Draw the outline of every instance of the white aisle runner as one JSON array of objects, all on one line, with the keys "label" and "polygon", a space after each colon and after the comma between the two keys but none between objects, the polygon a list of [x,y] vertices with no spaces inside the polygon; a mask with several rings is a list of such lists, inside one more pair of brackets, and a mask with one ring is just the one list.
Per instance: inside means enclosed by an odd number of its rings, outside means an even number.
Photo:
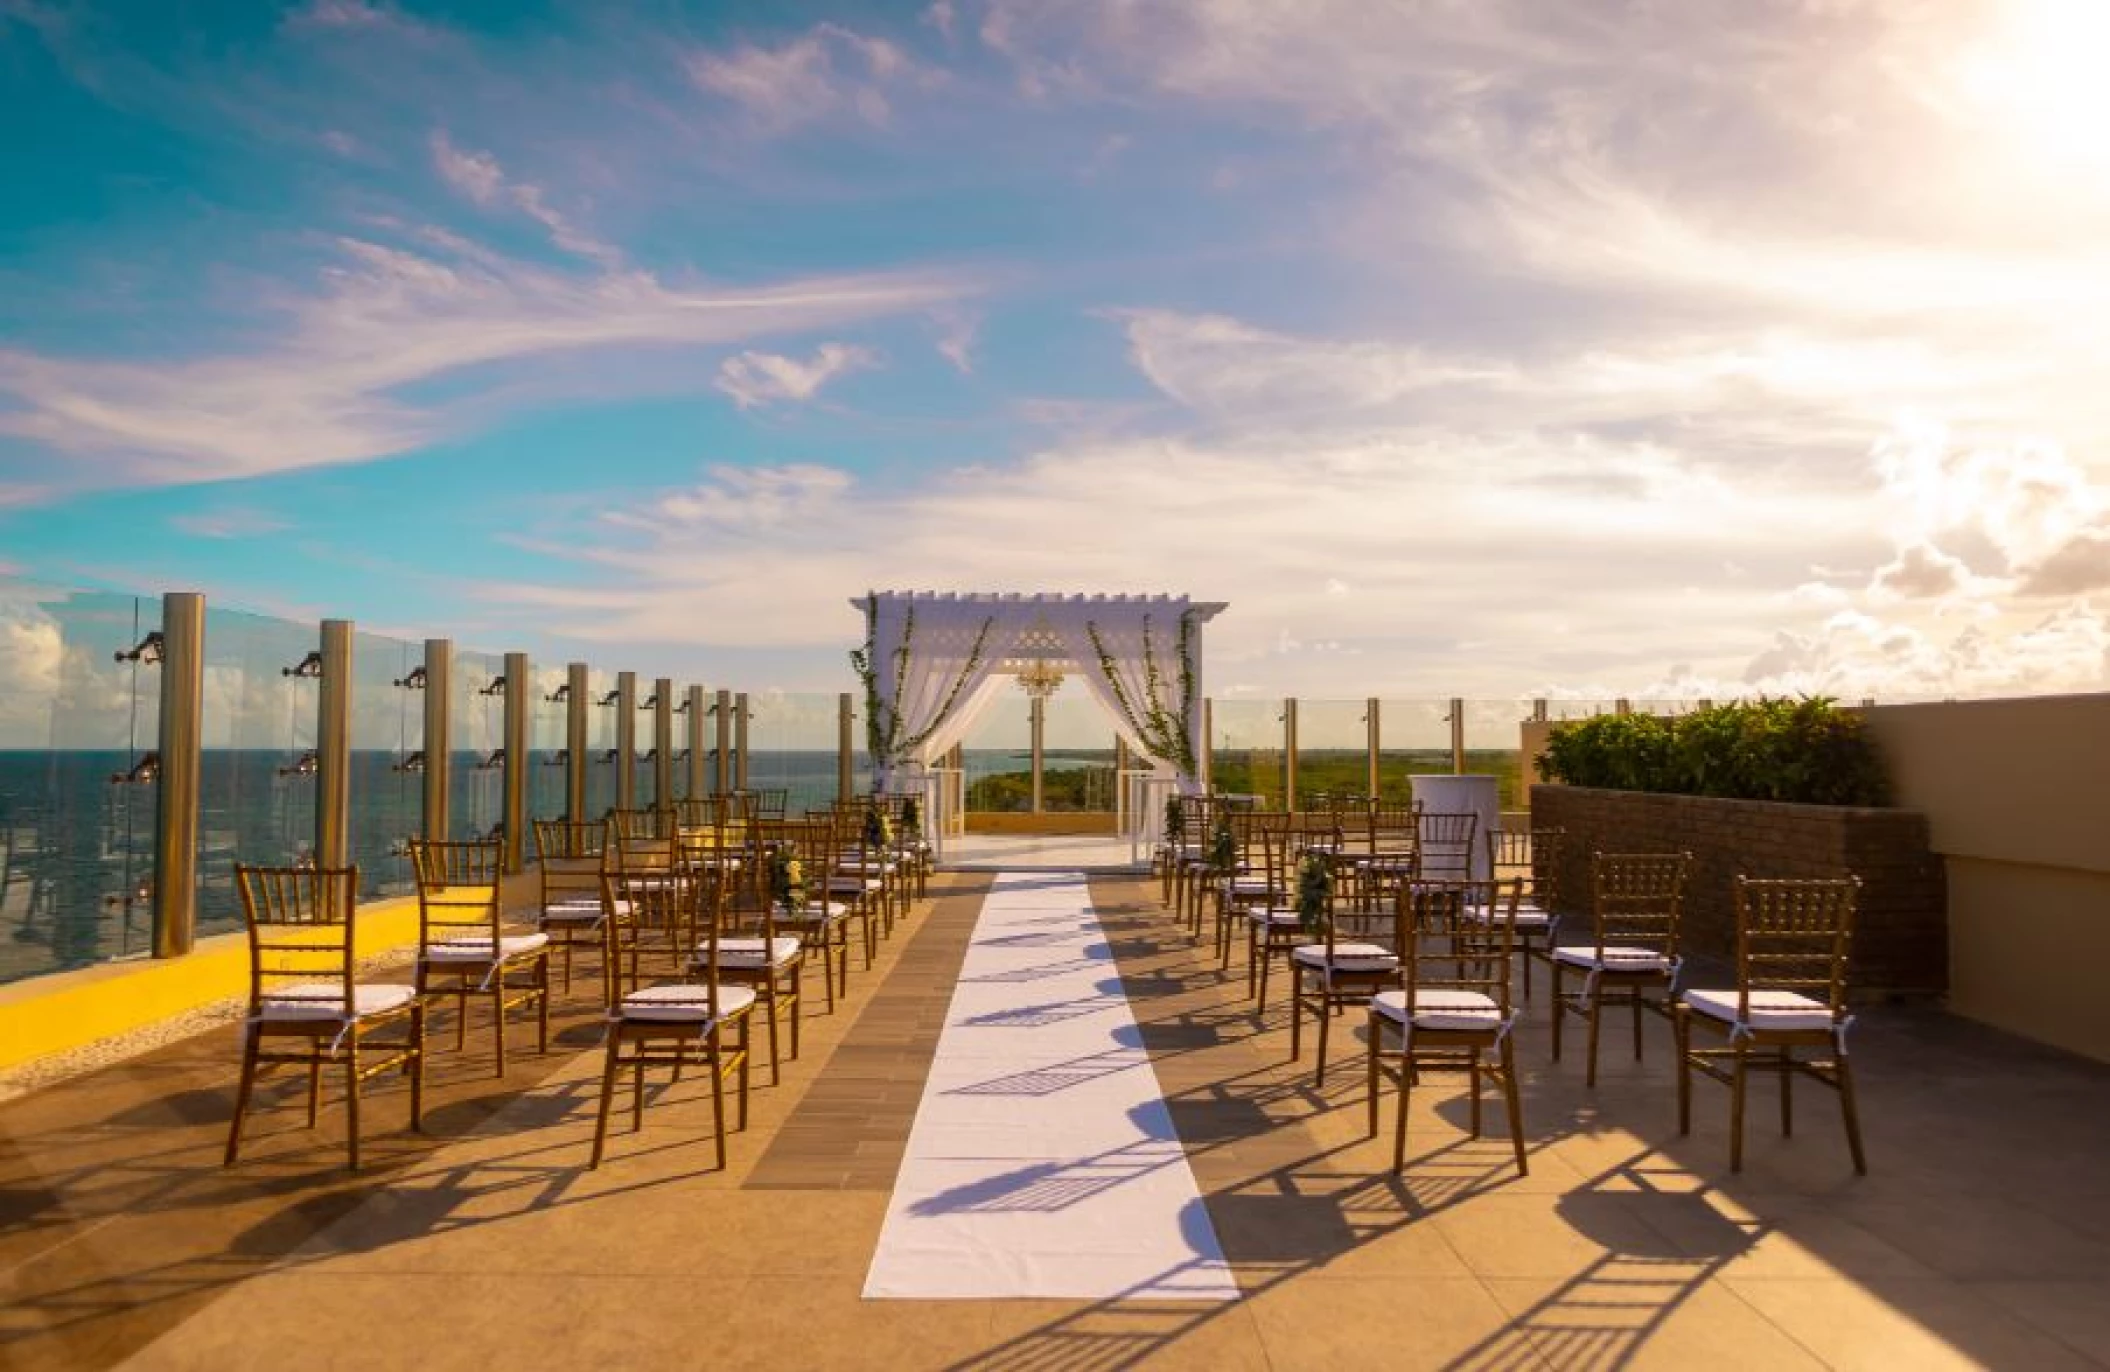
[{"label": "white aisle runner", "polygon": [[1039,872],[1000,874],[984,904],[953,996],[863,1294],[869,1298],[1129,1297],[1233,1300],[1238,1296],[1141,1039],[1082,873]]}]

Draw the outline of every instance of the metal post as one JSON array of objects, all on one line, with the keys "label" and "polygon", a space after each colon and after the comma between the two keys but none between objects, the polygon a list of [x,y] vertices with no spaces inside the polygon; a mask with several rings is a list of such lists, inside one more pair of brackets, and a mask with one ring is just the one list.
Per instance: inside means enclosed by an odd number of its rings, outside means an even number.
[{"label": "metal post", "polygon": [[1381,711],[1379,698],[1366,698],[1366,796],[1374,803],[1380,790],[1381,727]]},{"label": "metal post", "polygon": [[1299,808],[1297,794],[1297,702],[1295,698],[1285,698],[1282,720],[1284,728],[1284,761],[1283,774],[1285,789],[1284,809],[1293,812]]},{"label": "metal post", "polygon": [[1117,734],[1114,741],[1113,796],[1117,834],[1126,835],[1128,831],[1127,823],[1128,801],[1128,759],[1125,741]]},{"label": "metal post", "polygon": [[317,865],[326,869],[349,866],[348,832],[351,692],[353,684],[353,623],[347,620],[327,619],[321,623],[320,647],[321,659],[316,740],[317,758],[314,851]]},{"label": "metal post", "polygon": [[1449,713],[1453,774],[1465,774],[1465,724],[1463,710],[1463,698],[1449,698]]},{"label": "metal post", "polygon": [[688,686],[687,707],[688,795],[693,798],[707,796],[709,792],[707,769],[707,719],[708,709],[704,687],[698,683]]},{"label": "metal post", "polygon": [[159,720],[155,868],[152,889],[153,943],[156,958],[174,958],[190,952],[195,938],[205,619],[205,600],[201,593],[166,593],[162,610],[163,657]]},{"label": "metal post", "polygon": [[1535,698],[1532,703],[1532,711],[1531,718],[1533,722],[1547,722],[1549,717],[1548,708],[1548,702],[1546,698]]},{"label": "metal post", "polygon": [[588,663],[574,662],[567,665],[566,706],[566,817],[573,822],[585,822],[589,769],[592,765],[590,722],[590,677]]},{"label": "metal post", "polygon": [[528,655],[518,652],[505,654],[502,739],[504,752],[501,811],[505,871],[517,873],[523,869],[526,851],[527,807],[527,779],[534,764],[529,748],[532,679]]},{"label": "metal post", "polygon": [[749,753],[749,735],[750,715],[748,694],[743,692],[735,695],[734,718],[735,729],[734,752],[736,789],[743,791],[750,789]]},{"label": "metal post", "polygon": [[1214,743],[1213,720],[1213,700],[1205,697],[1200,703],[1202,722],[1202,744],[1198,761],[1200,773],[1198,780],[1203,793],[1213,792],[1213,757]]},{"label": "metal post", "polygon": [[657,678],[654,684],[655,708],[653,718],[655,797],[655,808],[664,813],[673,810],[673,684],[670,678]]},{"label": "metal post", "polygon": [[636,672],[624,671],[617,675],[616,786],[616,808],[627,811],[636,808],[635,764],[636,746]]},{"label": "metal post", "polygon": [[716,720],[714,758],[715,792],[722,795],[733,790],[731,764],[733,695],[729,690],[717,690],[713,710]]},{"label": "metal post", "polygon": [[1045,701],[1037,696],[1029,699],[1030,759],[1030,807],[1032,815],[1043,813],[1043,781]]},{"label": "metal post", "polygon": [[451,639],[428,639],[425,643],[425,664],[424,735],[422,745],[425,755],[423,833],[428,840],[446,841],[450,828],[450,793],[452,762],[450,722],[451,716],[451,673],[453,653]]},{"label": "metal post", "polygon": [[839,695],[838,708],[838,799],[845,802],[852,799],[854,791],[854,736],[852,695],[846,692]]}]

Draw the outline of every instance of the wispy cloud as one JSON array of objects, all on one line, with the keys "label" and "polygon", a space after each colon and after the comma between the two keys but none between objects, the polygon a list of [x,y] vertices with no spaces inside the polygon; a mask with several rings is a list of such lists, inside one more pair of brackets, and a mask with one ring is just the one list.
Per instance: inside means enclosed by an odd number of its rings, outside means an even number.
[{"label": "wispy cloud", "polygon": [[827,383],[849,371],[877,365],[878,355],[864,347],[832,342],[823,344],[808,361],[782,355],[755,351],[743,352],[722,362],[715,384],[743,410],[777,401],[803,401],[812,399]]},{"label": "wispy cloud", "polygon": [[498,160],[488,152],[458,149],[444,130],[434,132],[430,141],[435,167],[449,185],[481,208],[509,206],[544,226],[557,247],[611,268],[621,266],[622,256],[618,250],[583,231],[551,205],[542,186],[508,178]]},{"label": "wispy cloud", "polygon": [[225,540],[249,538],[279,532],[291,527],[289,520],[265,510],[242,506],[228,506],[172,516],[170,524],[182,532],[198,537]]},{"label": "wispy cloud", "polygon": [[775,47],[744,43],[726,50],[700,49],[688,54],[684,66],[696,88],[739,109],[756,128],[773,134],[843,115],[874,125],[888,123],[896,91],[935,85],[942,76],[887,39],[867,36],[832,23],[823,23]]},{"label": "wispy cloud", "polygon": [[414,382],[556,353],[584,354],[652,346],[717,346],[930,308],[972,290],[971,280],[947,273],[887,273],[798,279],[745,289],[670,284],[639,270],[584,278],[527,265],[469,245],[417,252],[364,239],[342,239],[319,293],[286,301],[276,336],[255,350],[190,360],[98,361],[0,349],[0,392],[15,403],[0,412],[0,430],[45,445],[55,453],[100,453],[120,460],[91,467],[61,460],[50,465],[52,483],[202,481],[363,459],[404,451],[458,429],[499,381],[486,370],[446,399],[412,400],[401,393]]}]

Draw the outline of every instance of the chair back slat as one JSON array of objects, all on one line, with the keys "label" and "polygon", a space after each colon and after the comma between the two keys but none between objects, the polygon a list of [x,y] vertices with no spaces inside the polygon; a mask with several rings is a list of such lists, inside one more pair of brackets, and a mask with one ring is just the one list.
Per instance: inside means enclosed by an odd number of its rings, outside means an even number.
[{"label": "chair back slat", "polygon": [[352,1013],[356,907],[359,878],[357,867],[334,868],[253,866],[238,863],[234,870],[251,952],[250,1009],[253,1014],[275,983],[337,983],[343,988],[342,1013]]},{"label": "chair back slat", "polygon": [[1843,1011],[1852,934],[1861,882],[1857,877],[1822,879],[1755,879],[1739,875],[1736,881],[1739,1014],[1749,1021],[1749,997],[1754,990],[1787,990],[1819,999],[1836,1014]]},{"label": "chair back slat", "polygon": [[502,844],[495,840],[446,840],[412,839],[410,849],[420,908],[421,949],[451,939],[488,937],[495,952],[500,934],[500,899],[503,853]]},{"label": "chair back slat", "polygon": [[1470,878],[1480,816],[1472,812],[1421,811],[1418,815],[1417,830],[1419,862],[1418,871],[1424,881],[1462,881]]},{"label": "chair back slat", "polygon": [[1497,879],[1517,878],[1522,882],[1521,901],[1549,912],[1561,911],[1557,872],[1565,831],[1557,827],[1537,827],[1525,829],[1490,829],[1484,834],[1490,875]]},{"label": "chair back slat", "polygon": [[1395,939],[1410,1016],[1417,1011],[1417,993],[1434,990],[1475,992],[1491,998],[1505,1018],[1511,1011],[1510,974],[1515,948],[1515,919],[1522,883],[1514,878],[1504,880],[1415,881],[1402,884],[1396,907]]},{"label": "chair back slat", "polygon": [[1684,901],[1693,857],[1688,853],[1595,853],[1592,860],[1593,924],[1597,944],[1639,948],[1670,957],[1678,955]]}]

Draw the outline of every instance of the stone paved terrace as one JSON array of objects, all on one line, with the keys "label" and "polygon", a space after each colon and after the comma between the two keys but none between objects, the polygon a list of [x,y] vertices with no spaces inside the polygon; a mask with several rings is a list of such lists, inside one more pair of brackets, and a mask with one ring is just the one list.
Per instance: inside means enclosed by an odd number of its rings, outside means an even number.
[{"label": "stone paved terrace", "polygon": [[[1645,1063],[1609,1052],[1599,1088],[1583,1089],[1581,1062],[1549,1063],[1543,999],[1519,1031],[1532,1174],[1516,1177],[1503,1139],[1464,1137],[1462,1098],[1446,1078],[1417,1093],[1406,1173],[1388,1174],[1389,1142],[1364,1140],[1360,1072],[1338,1070],[1322,1094],[1288,1057],[1285,1011],[1262,1018],[1162,909],[1149,882],[1101,876],[1092,887],[1126,994],[1242,1299],[1235,1301],[863,1300],[861,1290],[966,944],[991,873],[949,873],[836,1014],[808,1019],[804,1057],[776,1088],[761,1086],[725,1173],[710,1168],[707,1095],[694,1077],[652,1104],[643,1134],[617,1133],[606,1166],[586,1172],[600,1029],[582,981],[547,1057],[521,1055],[503,1083],[490,1076],[487,1039],[435,1055],[426,1138],[402,1130],[403,1089],[382,1083],[368,1108],[367,1172],[343,1173],[337,1103],[307,1132],[293,1080],[267,1096],[240,1168],[218,1167],[234,1079],[234,1032],[224,1025],[0,1103],[0,1368],[981,1367],[1060,1372],[1127,1367],[1805,1367],[2086,1367],[2110,1363],[2110,1071],[1924,1009],[1871,1007],[1854,1033],[1873,1175],[1852,1175],[1830,1093],[1805,1087],[1792,1142],[1774,1130],[1770,1082],[1756,1089],[1746,1172],[1727,1172],[1727,1092],[1700,1082],[1695,1135],[1675,1134],[1669,1030],[1651,1020]],[[1357,1064],[1361,1043],[1335,1041],[1335,1061]]]}]

